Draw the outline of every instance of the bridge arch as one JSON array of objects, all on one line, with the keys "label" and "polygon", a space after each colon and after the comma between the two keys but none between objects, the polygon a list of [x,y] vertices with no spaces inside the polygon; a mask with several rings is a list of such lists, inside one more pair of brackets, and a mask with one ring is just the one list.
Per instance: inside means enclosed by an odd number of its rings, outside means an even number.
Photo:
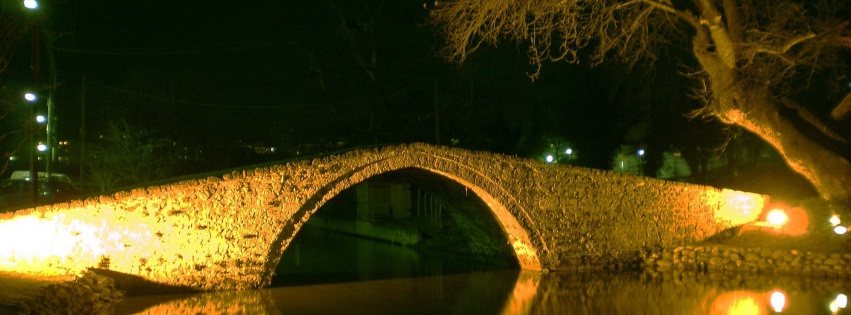
[{"label": "bridge arch", "polygon": [[[468,167],[457,161],[445,159],[440,163],[435,163],[440,157],[420,151],[408,152],[376,160],[369,160],[331,179],[309,197],[305,201],[282,228],[275,242],[278,246],[271,247],[269,258],[270,265],[266,269],[268,273],[265,278],[271,280],[272,274],[287,246],[306,221],[331,199],[347,189],[378,175],[409,169],[416,169],[428,172],[457,183],[468,189],[486,204],[507,238],[522,269],[527,270],[541,270],[541,263],[538,257],[538,249],[531,241],[529,229],[518,220],[514,213],[523,212],[518,203],[511,203],[515,200],[506,192],[501,192],[503,196],[509,196],[501,200],[490,193],[489,189],[498,189],[500,186],[486,187],[475,183],[497,183],[494,180],[479,172],[464,172]],[[513,213],[509,208],[514,208]]]},{"label": "bridge arch", "polygon": [[575,167],[545,164],[539,161],[490,153],[420,144],[413,144],[354,151],[310,160],[306,159],[228,170],[81,200],[0,214],[0,224],[9,239],[45,239],[51,242],[36,246],[21,246],[14,241],[0,247],[0,269],[67,275],[91,268],[107,269],[156,283],[203,290],[256,289],[269,284],[282,254],[298,230],[316,211],[341,192],[373,176],[409,168],[419,170],[467,188],[486,204],[510,241],[517,261],[525,269],[592,270],[635,263],[645,249],[695,243],[730,227],[755,220],[766,199],[759,195]]}]

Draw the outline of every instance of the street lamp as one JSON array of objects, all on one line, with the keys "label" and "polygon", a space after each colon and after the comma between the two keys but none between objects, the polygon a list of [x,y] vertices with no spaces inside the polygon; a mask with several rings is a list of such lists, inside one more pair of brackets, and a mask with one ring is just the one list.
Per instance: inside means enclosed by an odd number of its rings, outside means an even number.
[{"label": "street lamp", "polygon": [[[36,164],[37,163],[36,156],[36,124],[30,122],[30,155],[29,176],[31,184],[31,197],[34,204],[38,204],[38,197],[39,193],[38,188],[38,174]],[[30,103],[30,117],[34,117],[36,104],[35,103],[38,99],[37,95],[33,93],[28,92],[24,94],[24,99]]]},{"label": "street lamp", "polygon": [[[45,96],[47,108],[47,115],[40,114],[36,115],[34,110],[35,104],[30,108],[32,109],[31,116],[35,117],[36,122],[40,124],[45,124],[46,142],[45,141],[47,155],[45,164],[45,168],[48,178],[50,178],[52,171],[52,166],[53,158],[55,153],[54,149],[53,140],[55,130],[53,114],[53,104],[50,95]],[[40,95],[28,91],[24,96],[25,100],[34,103],[40,99]]]}]

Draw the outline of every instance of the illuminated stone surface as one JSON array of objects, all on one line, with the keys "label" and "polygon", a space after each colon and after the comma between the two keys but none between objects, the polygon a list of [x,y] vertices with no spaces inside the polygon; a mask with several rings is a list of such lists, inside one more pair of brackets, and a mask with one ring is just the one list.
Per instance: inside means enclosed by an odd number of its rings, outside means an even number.
[{"label": "illuminated stone surface", "polygon": [[79,274],[89,268],[107,269],[156,283],[201,290],[247,289],[267,286],[284,250],[304,223],[331,198],[347,188],[378,174],[409,168],[425,170],[462,184],[486,203],[502,227],[523,269],[533,270],[594,270],[638,261],[643,250],[695,243],[732,226],[755,220],[766,201],[758,195],[590,169],[546,164],[536,160],[420,144],[348,152],[340,155],[247,169],[159,186],[140,188],[105,196],[0,215],[0,237],[6,245],[0,245],[0,269],[33,274]]}]

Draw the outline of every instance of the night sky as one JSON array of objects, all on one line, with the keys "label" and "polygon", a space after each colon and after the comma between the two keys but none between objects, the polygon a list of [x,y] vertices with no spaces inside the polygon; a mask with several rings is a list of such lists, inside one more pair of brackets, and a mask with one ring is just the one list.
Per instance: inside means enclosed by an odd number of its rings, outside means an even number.
[{"label": "night sky", "polygon": [[[547,64],[540,79],[532,82],[526,74],[532,70],[521,44],[509,43],[479,51],[462,64],[448,63],[437,54],[442,39],[426,21],[427,13],[421,1],[257,1],[249,3],[230,1],[159,1],[43,0],[43,11],[28,14],[26,18],[41,18],[41,27],[52,35],[58,79],[55,100],[57,112],[57,138],[79,143],[84,103],[87,143],[104,131],[110,122],[125,121],[191,147],[219,153],[237,145],[255,144],[293,150],[312,144],[340,144],[338,148],[412,142],[428,142],[537,158],[551,142],[575,146],[580,165],[610,169],[612,155],[621,143],[645,141],[649,134],[666,139],[658,147],[687,142],[715,145],[727,136],[717,122],[687,121],[682,115],[696,105],[683,91],[684,80],[676,75],[679,65],[690,62],[671,53],[650,66],[603,65],[592,69],[584,65]],[[29,70],[31,51],[28,36],[19,46],[9,70],[1,74],[6,96],[32,83],[33,75]],[[50,84],[46,48],[41,51],[41,86]],[[3,139],[4,153],[14,151],[14,138]],[[209,168],[232,166],[217,163]]]},{"label": "night sky", "polygon": [[[410,97],[423,98],[432,94],[431,78],[446,75],[435,70],[440,61],[431,51],[431,32],[421,26],[425,12],[415,1],[406,5],[394,2],[379,9],[367,3],[365,7],[342,7],[330,2],[318,2],[307,5],[262,1],[249,6],[235,2],[205,2],[191,5],[149,1],[127,4],[102,1],[76,1],[75,35],[60,45],[66,62],[66,85],[81,85],[83,74],[88,79],[87,101],[94,117],[132,117],[134,123],[193,138],[220,141],[269,141],[307,137],[308,141],[341,137],[368,138],[387,131],[388,126],[369,126],[389,123],[381,120],[396,110],[409,110]],[[375,64],[370,63],[373,51],[377,55]]]}]

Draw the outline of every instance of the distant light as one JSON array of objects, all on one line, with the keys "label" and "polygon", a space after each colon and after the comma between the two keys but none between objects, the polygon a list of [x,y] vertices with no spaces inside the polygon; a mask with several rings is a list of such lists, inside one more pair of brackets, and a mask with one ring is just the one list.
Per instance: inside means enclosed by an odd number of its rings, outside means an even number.
[{"label": "distant light", "polygon": [[567,148],[565,152],[565,154],[570,155],[571,155],[573,151],[572,150],[571,148]]},{"label": "distant light", "polygon": [[32,102],[37,100],[37,95],[33,93],[25,93],[24,96],[25,100]]},{"label": "distant light", "polygon": [[833,215],[829,220],[829,221],[833,227],[841,223],[840,219],[839,219],[838,215]]},{"label": "distant light", "polygon": [[37,1],[35,0],[24,0],[23,3],[26,8],[31,9],[35,9],[39,6]]},{"label": "distant light", "polygon": [[276,152],[277,150],[277,148],[275,147],[271,147],[270,150],[272,153]]},{"label": "distant light", "polygon": [[845,235],[843,234],[847,233],[847,227],[843,226],[835,226],[833,230],[836,234],[841,235]]},{"label": "distant light", "polygon": [[36,122],[40,123],[44,123],[46,121],[46,117],[43,115],[37,115],[36,118]]},{"label": "distant light", "polygon": [[782,312],[786,305],[786,297],[784,293],[779,291],[776,291],[771,294],[770,301],[770,303],[773,308],[775,312],[779,313]]},{"label": "distant light", "polygon": [[645,154],[645,150],[643,149],[639,149],[637,152],[637,153],[639,156],[643,156]]},{"label": "distant light", "polygon": [[553,155],[547,155],[545,159],[545,160],[547,163],[551,163],[555,160],[554,159]]},{"label": "distant light", "polygon": [[17,160],[17,156],[10,156],[9,159],[11,161],[15,161]]},{"label": "distant light", "polygon": [[37,150],[41,152],[42,152],[46,151],[48,147],[47,146],[46,144],[38,144],[37,146]]},{"label": "distant light", "polygon": [[777,227],[781,226],[787,222],[788,221],[788,217],[784,211],[780,209],[774,209],[769,212],[767,216],[767,220],[770,224],[775,226]]}]

